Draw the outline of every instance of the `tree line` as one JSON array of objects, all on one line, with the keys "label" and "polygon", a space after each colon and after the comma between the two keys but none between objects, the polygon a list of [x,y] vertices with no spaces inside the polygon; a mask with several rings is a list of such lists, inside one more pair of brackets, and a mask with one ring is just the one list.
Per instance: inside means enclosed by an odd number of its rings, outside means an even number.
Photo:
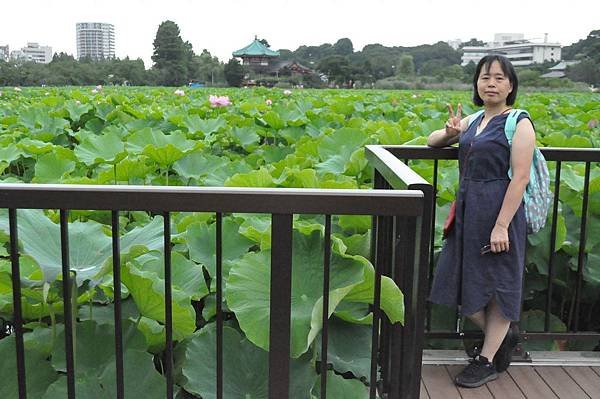
[{"label": "tree line", "polygon": [[[153,66],[146,70],[142,59],[76,60],[73,56],[63,53],[55,54],[50,64],[38,64],[31,62],[0,62],[0,86],[77,85],[128,85],[181,86],[193,82],[200,82],[212,86],[241,86],[245,77],[253,72],[246,70],[235,57],[224,63],[205,49],[199,54],[195,53],[190,42],[183,40],[178,25],[172,21],[164,21],[159,25],[154,41]],[[350,38],[342,38],[333,44],[327,43],[316,46],[303,45],[294,51],[286,49],[280,49],[280,61],[293,60],[327,77],[327,82],[312,76],[294,82],[314,87],[325,85],[345,87],[354,87],[358,83],[363,87],[381,87],[400,88],[408,82],[456,82],[469,83],[475,68],[474,64],[461,66],[462,49],[454,49],[444,42],[410,47],[394,46],[390,47],[379,44],[370,44],[356,52]],[[587,38],[562,49],[563,59],[577,59],[581,63],[568,67],[566,79],[542,79],[538,77],[553,63],[535,64],[520,71],[524,78],[524,83],[535,86],[568,87],[572,80],[600,86],[600,30],[593,30]],[[483,45],[483,41],[473,38],[461,46]],[[268,79],[269,84],[290,80],[289,76]],[[262,39],[263,43],[268,46],[268,40]]]}]

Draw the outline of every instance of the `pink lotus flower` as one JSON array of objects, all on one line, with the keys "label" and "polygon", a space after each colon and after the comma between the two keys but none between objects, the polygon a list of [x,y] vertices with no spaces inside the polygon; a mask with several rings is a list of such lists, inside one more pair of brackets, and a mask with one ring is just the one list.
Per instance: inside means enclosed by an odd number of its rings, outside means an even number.
[{"label": "pink lotus flower", "polygon": [[212,107],[224,107],[232,104],[228,96],[220,96],[210,95],[209,97],[209,101]]},{"label": "pink lotus flower", "polygon": [[270,105],[268,106],[272,105],[272,100],[270,99],[268,99],[265,101],[266,105]]},{"label": "pink lotus flower", "polygon": [[19,87],[14,87],[14,91],[20,92],[23,90]]},{"label": "pink lotus flower", "polygon": [[104,88],[103,87],[102,85],[98,85],[94,88],[98,91],[100,91]]},{"label": "pink lotus flower", "polygon": [[287,89],[283,91],[283,94],[287,96],[291,95],[293,93],[289,90]]},{"label": "pink lotus flower", "polygon": [[591,129],[593,129],[597,127],[600,123],[600,121],[597,119],[591,119],[588,123],[588,127]]},{"label": "pink lotus flower", "polygon": [[185,96],[185,92],[183,90],[179,89],[178,89],[174,91],[174,94],[178,96]]}]

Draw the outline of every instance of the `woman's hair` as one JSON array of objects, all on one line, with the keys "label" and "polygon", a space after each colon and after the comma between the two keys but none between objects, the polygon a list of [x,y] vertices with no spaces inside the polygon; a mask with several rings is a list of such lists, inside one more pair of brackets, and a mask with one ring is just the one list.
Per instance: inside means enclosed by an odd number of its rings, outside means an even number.
[{"label": "woman's hair", "polygon": [[516,72],[510,61],[504,56],[497,54],[484,56],[478,63],[473,79],[473,103],[478,106],[483,106],[483,101],[478,93],[477,84],[480,73],[482,69],[489,70],[489,69],[494,61],[498,61],[499,64],[503,72],[512,85],[512,90],[509,94],[506,100],[506,105],[513,105],[516,99],[518,86],[518,80]]}]

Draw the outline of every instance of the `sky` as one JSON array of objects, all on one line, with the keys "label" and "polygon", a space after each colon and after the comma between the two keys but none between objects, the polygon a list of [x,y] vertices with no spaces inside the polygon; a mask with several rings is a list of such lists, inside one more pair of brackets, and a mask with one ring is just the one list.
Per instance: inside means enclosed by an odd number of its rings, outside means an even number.
[{"label": "sky", "polygon": [[44,0],[5,0],[0,6],[0,45],[9,44],[11,51],[25,46],[27,42],[35,42],[52,47],[53,52],[66,52],[76,56],[75,28],[76,22],[99,22],[112,23],[115,27],[116,57],[142,58],[147,69],[151,66],[152,44],[159,24],[165,20],[172,20],[179,25],[182,38],[192,43],[195,52],[200,54],[204,48],[225,62],[231,57],[231,53],[251,43],[255,36],[267,39],[272,49],[296,49],[301,45],[317,45],[334,42],[346,36],[352,40],[356,52],[368,44],[378,43],[388,46],[411,46],[455,39],[466,41],[474,37],[484,41],[492,41],[495,33],[523,33],[526,38],[542,41],[546,32],[549,40],[566,46],[585,38],[591,30],[600,29],[600,1],[580,0],[548,0],[542,1],[506,0],[502,1],[382,0],[304,0],[300,1],[278,0],[217,0],[213,1],[189,0]]}]

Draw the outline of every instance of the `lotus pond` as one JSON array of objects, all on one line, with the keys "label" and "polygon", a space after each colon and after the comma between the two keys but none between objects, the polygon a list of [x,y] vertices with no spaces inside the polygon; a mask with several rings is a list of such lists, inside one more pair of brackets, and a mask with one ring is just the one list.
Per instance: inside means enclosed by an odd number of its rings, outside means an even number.
[{"label": "lotus pond", "polygon": [[[46,88],[18,90],[7,88],[0,90],[0,182],[330,188],[372,188],[372,171],[363,155],[365,144],[425,144],[428,133],[444,125],[447,115],[445,103],[462,103],[465,113],[475,112],[468,92],[437,92],[249,89],[187,90],[177,93],[167,88]],[[269,215],[231,214],[223,218],[224,309],[226,313],[224,336],[224,397],[234,398],[241,391],[253,398],[267,398],[271,228]],[[176,381],[181,398],[215,397],[215,214],[180,213],[172,215],[172,241],[173,321]],[[29,398],[66,397],[66,387],[59,217],[57,210],[19,210],[19,225],[22,301],[25,328],[26,367]],[[165,380],[160,373],[165,339],[162,217],[148,212],[124,212],[120,213],[124,328],[125,391],[148,398],[164,397]],[[334,216],[333,224],[330,303],[334,312],[330,320],[328,392],[334,398],[366,398],[370,366],[373,268],[369,260],[371,218],[366,216]],[[115,398],[111,213],[90,210],[70,212],[70,263],[76,274],[77,317],[75,341],[77,397]],[[573,313],[584,165],[565,163],[562,167],[551,330],[563,332],[575,316],[583,329],[600,331],[600,166],[592,166],[581,314]],[[323,233],[323,218],[299,214],[294,217],[291,340],[291,397],[315,399],[319,392],[316,364],[320,350]],[[535,124],[539,146],[566,147],[600,147],[600,94],[572,93],[521,93],[517,106],[528,110]],[[542,330],[550,243],[548,227],[529,237],[523,323],[528,330]],[[7,211],[0,211],[0,318],[10,321],[13,309]],[[441,224],[455,195],[457,180],[456,162],[442,161],[438,179],[436,250],[441,248]],[[0,338],[0,375],[8,376],[0,386],[0,398],[17,397],[14,337]],[[382,309],[392,322],[403,321],[403,296],[392,280],[385,278],[382,283]],[[433,328],[453,328],[454,313],[433,307]],[[417,160],[410,165],[427,180],[433,181],[431,163]],[[556,341],[527,343],[529,349],[559,349]],[[460,342],[429,341],[430,347],[458,347]],[[570,343],[569,349],[588,349],[585,343]],[[210,99],[213,94],[228,96],[229,101]]]}]

